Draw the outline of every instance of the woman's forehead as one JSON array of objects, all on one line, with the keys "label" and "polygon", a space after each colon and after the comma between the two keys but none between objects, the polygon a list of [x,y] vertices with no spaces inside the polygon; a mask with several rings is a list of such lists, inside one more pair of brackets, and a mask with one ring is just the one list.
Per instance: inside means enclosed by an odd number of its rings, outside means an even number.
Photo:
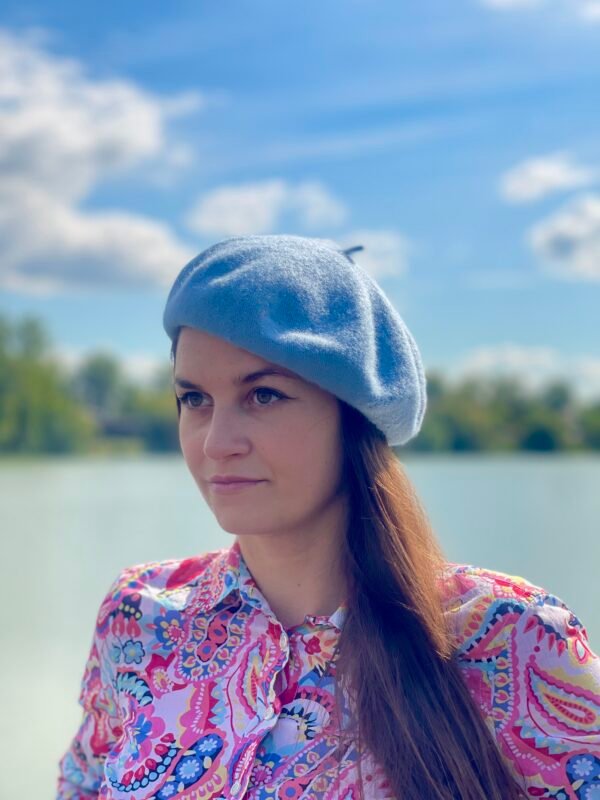
[{"label": "woman's forehead", "polygon": [[[177,373],[191,371],[195,373],[201,372],[208,375],[217,367],[220,374],[225,368],[230,368],[240,383],[247,377],[246,373],[264,371],[303,381],[302,377],[292,370],[280,364],[265,359],[257,354],[242,348],[222,338],[200,330],[185,327],[181,331],[177,348]],[[191,379],[191,375],[185,377]]]},{"label": "woman's forehead", "polygon": [[178,340],[177,355],[186,356],[191,359],[212,354],[227,358],[251,361],[261,365],[268,363],[258,355],[242,348],[221,337],[202,330],[188,327],[183,327],[180,332]]}]

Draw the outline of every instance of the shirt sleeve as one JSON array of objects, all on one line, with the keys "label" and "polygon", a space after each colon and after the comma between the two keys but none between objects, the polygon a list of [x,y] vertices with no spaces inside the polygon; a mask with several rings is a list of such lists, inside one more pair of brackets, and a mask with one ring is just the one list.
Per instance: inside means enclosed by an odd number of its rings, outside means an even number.
[{"label": "shirt sleeve", "polygon": [[126,573],[125,569],[112,584],[100,607],[96,621],[92,643],[86,663],[80,689],[79,704],[84,708],[81,723],[68,749],[59,762],[58,792],[56,800],[90,800],[98,798],[103,776],[104,763],[108,753],[122,732],[112,679],[111,663],[107,650],[107,640],[112,610],[118,602],[120,587]]},{"label": "shirt sleeve", "polygon": [[584,626],[564,602],[555,596],[543,591],[527,603],[515,604],[502,609],[506,623],[505,632],[489,643],[495,656],[490,685],[490,710],[498,745],[527,797],[557,800],[593,800],[600,797],[600,658],[591,649]]}]

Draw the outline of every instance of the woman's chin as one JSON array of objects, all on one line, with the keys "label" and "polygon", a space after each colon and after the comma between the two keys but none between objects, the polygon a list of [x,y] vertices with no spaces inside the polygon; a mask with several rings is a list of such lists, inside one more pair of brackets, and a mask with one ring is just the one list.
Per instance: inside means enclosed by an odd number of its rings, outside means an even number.
[{"label": "woman's chin", "polygon": [[264,519],[253,521],[247,510],[245,512],[232,510],[217,509],[213,508],[213,512],[220,527],[225,531],[232,534],[241,536],[261,534],[265,532],[265,528]]}]

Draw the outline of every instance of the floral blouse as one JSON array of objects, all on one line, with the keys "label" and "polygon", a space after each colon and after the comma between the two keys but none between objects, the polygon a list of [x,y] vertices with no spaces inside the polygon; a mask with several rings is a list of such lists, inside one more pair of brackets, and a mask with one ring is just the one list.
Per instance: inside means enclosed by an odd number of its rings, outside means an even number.
[{"label": "floral blouse", "polygon": [[[114,582],[100,608],[81,687],[82,723],[60,762],[57,800],[125,799],[245,800],[356,800],[358,793],[357,752],[339,733],[350,721],[346,690],[335,702],[335,645],[347,611],[343,604],[330,616],[306,616],[303,623],[284,630],[247,569],[237,539],[231,547],[190,558],[126,567]],[[465,565],[448,564],[441,580],[446,613],[456,640],[458,665],[508,765],[529,798],[600,800],[600,658],[590,650],[584,627],[562,601],[520,578]],[[392,797],[376,761],[368,754],[361,763],[366,798],[373,800]]]}]

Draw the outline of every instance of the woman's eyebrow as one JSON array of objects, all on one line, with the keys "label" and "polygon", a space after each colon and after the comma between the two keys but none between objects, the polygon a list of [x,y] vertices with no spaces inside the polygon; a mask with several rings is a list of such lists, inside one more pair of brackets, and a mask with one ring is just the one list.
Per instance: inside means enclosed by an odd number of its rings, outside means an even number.
[{"label": "woman's eyebrow", "polygon": [[[275,375],[291,379],[298,380],[298,376],[282,367],[268,367],[248,374],[244,376],[239,376],[232,381],[237,385],[247,384],[255,381],[263,377]],[[182,377],[176,376],[173,383],[181,388],[201,390],[201,386],[194,383]]]}]

